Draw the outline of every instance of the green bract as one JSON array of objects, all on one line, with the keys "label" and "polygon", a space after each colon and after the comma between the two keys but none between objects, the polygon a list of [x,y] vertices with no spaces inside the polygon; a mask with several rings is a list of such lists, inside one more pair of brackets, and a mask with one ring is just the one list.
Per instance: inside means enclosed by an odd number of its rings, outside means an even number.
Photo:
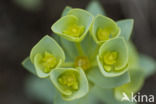
[{"label": "green bract", "polygon": [[88,82],[86,77],[85,74],[81,68],[76,68],[78,69],[72,68],[59,68],[55,69],[51,72],[50,77],[51,80],[55,86],[62,94],[64,99],[67,100],[72,100],[80,98],[87,94],[88,90]]},{"label": "green bract", "polygon": [[128,51],[126,43],[124,39],[122,38],[114,38],[116,39],[112,39],[108,41],[100,47],[99,52],[98,56],[97,54],[97,59],[100,71],[101,71],[103,75],[107,77],[111,77],[118,76],[126,72],[127,71],[128,57]]},{"label": "green bract", "polygon": [[42,78],[47,77],[49,76],[49,72],[50,72],[57,67],[58,67],[64,62],[65,58],[64,52],[63,51],[61,47],[57,44],[55,40],[54,40],[50,37],[48,36],[43,37],[34,47],[33,47],[31,51],[30,56],[31,61],[34,65],[38,76]]},{"label": "green bract", "polygon": [[73,9],[69,10],[69,11],[66,16],[61,17],[57,22],[53,24],[51,30],[52,28],[52,31],[61,36],[62,36],[68,40],[75,42],[79,42],[82,41],[82,40],[87,34],[90,27],[92,23],[93,17],[91,14],[84,10],[80,9]]},{"label": "green bract", "polygon": [[97,43],[99,44],[104,42],[110,39],[117,37],[120,33],[120,29],[115,22],[116,21],[114,21],[111,19],[105,16],[99,15],[97,15],[94,20],[91,31],[91,33],[93,37],[96,42]]}]

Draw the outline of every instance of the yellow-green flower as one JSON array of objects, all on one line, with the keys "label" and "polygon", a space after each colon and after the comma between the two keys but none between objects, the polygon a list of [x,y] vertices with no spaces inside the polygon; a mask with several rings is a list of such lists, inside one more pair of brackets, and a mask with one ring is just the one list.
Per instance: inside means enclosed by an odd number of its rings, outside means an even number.
[{"label": "yellow-green flower", "polygon": [[77,42],[78,42],[82,41],[87,34],[90,28],[92,23],[93,17],[91,14],[84,10],[80,9],[71,9],[71,11],[70,9],[68,13],[67,11],[67,15],[62,17],[57,21],[53,24],[51,28],[53,32],[59,35],[64,37],[66,39],[70,41]]},{"label": "yellow-green flower", "polygon": [[99,53],[97,57],[98,64],[101,72],[102,72],[104,76],[112,77],[121,75],[122,74],[127,70],[128,58],[128,51],[126,43],[123,38],[114,38],[116,39],[112,39],[104,43],[100,48]]},{"label": "yellow-green flower", "polygon": [[69,100],[71,100],[80,98],[86,95],[87,94],[89,89],[88,88],[88,81],[86,76],[84,72],[81,68],[57,68],[53,70],[50,75],[50,79],[55,86],[62,95],[63,97],[63,99],[71,101]]},{"label": "yellow-green flower", "polygon": [[92,35],[94,40],[95,40],[97,44],[100,44],[108,40],[113,38],[118,37],[118,36],[120,33],[120,29],[116,23],[116,22],[109,18],[105,16],[99,15],[98,14],[95,18],[90,32],[91,32]]},{"label": "yellow-green flower", "polygon": [[73,37],[80,37],[84,31],[84,26],[80,26],[76,24],[72,24],[74,25],[70,25],[69,27],[66,27],[68,28],[64,30],[63,33]]},{"label": "yellow-green flower", "polygon": [[64,62],[65,58],[65,57],[64,53],[62,49],[51,37],[47,36],[44,37],[33,47],[31,51],[30,56],[31,61],[34,65],[38,76],[42,78],[48,77],[50,72],[57,67],[58,67]]},{"label": "yellow-green flower", "polygon": [[78,74],[73,71],[68,71],[70,72],[65,72],[61,75],[59,76],[58,81],[64,88],[64,90],[76,90],[74,91],[78,90],[79,86],[79,81],[78,83],[77,75],[75,74]]}]

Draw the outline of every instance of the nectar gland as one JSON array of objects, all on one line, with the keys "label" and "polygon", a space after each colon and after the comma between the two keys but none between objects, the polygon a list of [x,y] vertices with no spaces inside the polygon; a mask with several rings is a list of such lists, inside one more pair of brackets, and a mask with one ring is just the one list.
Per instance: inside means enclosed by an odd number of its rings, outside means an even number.
[{"label": "nectar gland", "polygon": [[90,68],[90,63],[88,57],[84,56],[78,56],[75,60],[74,66],[77,67],[81,67],[84,71],[88,71],[86,70]]}]

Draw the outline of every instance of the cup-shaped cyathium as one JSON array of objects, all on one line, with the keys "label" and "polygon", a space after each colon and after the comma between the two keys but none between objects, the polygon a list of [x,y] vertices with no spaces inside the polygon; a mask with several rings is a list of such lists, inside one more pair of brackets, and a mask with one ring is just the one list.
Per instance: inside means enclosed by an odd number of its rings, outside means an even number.
[{"label": "cup-shaped cyathium", "polygon": [[97,43],[99,44],[104,42],[110,39],[117,37],[120,33],[120,29],[117,25],[116,22],[109,18],[105,16],[99,15],[95,17],[91,30],[91,33],[93,37],[96,42]]},{"label": "cup-shaped cyathium", "polygon": [[55,86],[62,95],[63,99],[66,100],[72,100],[80,98],[86,95],[88,91],[88,82],[86,76],[84,72],[81,68],[57,68],[53,70],[50,75],[50,79]]},{"label": "cup-shaped cyathium", "polygon": [[48,77],[50,72],[51,72],[53,68],[54,69],[58,67],[64,62],[65,58],[65,57],[64,53],[62,49],[57,43],[55,40],[48,36],[46,36],[42,38],[32,49],[30,55],[31,62],[34,64],[36,71],[37,75],[42,78]]},{"label": "cup-shaped cyathium", "polygon": [[127,71],[128,61],[128,52],[127,45],[126,41],[122,38],[117,38],[109,40],[103,44],[102,45],[99,50],[99,52],[97,56],[98,65],[100,70],[104,76],[109,77],[113,77],[118,76],[122,74]]},{"label": "cup-shaped cyathium", "polygon": [[80,9],[71,9],[67,14],[67,15],[62,17],[52,25],[52,31],[57,34],[61,36],[62,36],[68,40],[75,42],[78,42],[82,40],[85,36],[89,30],[90,27],[92,23],[93,17],[91,14],[84,10]]}]

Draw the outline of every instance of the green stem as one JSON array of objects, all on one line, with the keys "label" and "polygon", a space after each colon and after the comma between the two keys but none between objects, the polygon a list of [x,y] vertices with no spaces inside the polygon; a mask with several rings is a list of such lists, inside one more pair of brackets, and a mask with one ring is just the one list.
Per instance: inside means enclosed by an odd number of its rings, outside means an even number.
[{"label": "green stem", "polygon": [[94,67],[98,65],[98,64],[96,60],[95,60],[91,63],[92,67]]},{"label": "green stem", "polygon": [[81,55],[79,56],[83,56],[84,54],[84,52],[81,46],[80,42],[76,42],[75,45],[79,54]]},{"label": "green stem", "polygon": [[91,58],[92,61],[95,59],[98,53],[100,46],[101,45],[97,45],[93,54]]},{"label": "green stem", "polygon": [[65,64],[64,62],[62,66],[65,67],[70,67],[74,65],[73,62],[65,62]]}]

